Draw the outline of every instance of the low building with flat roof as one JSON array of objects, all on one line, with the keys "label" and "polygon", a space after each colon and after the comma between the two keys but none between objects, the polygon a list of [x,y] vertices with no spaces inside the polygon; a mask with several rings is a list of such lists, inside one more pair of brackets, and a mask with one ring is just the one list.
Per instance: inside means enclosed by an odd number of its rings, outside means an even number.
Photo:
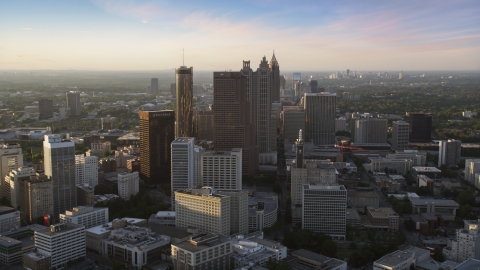
[{"label": "low building with flat roof", "polygon": [[371,221],[371,225],[366,225],[365,228],[371,228],[384,229],[389,231],[393,233],[399,231],[399,217],[397,213],[393,209],[389,207],[383,207],[379,208],[367,207],[367,215],[370,221]]},{"label": "low building with flat roof", "polygon": [[151,222],[169,226],[171,226],[175,227],[175,218],[176,216],[175,211],[159,211],[155,214],[152,214],[148,220],[149,224]]},{"label": "low building with flat roof", "polygon": [[409,269],[412,264],[413,264],[415,256],[415,252],[411,251],[404,251],[398,250],[384,256],[378,260],[374,262],[373,266],[373,270],[383,270],[387,269],[392,270],[398,270]]},{"label": "low building with flat roof", "polygon": [[90,228],[107,223],[109,216],[108,207],[102,208],[95,208],[92,206],[78,206],[70,210],[66,210],[64,214],[59,215],[61,223],[73,223],[83,225],[86,229]]},{"label": "low building with flat roof", "polygon": [[249,231],[254,231],[263,230],[263,228],[267,228],[273,226],[277,221],[278,201],[276,198],[266,197],[248,197],[248,227]]},{"label": "low building with flat roof", "polygon": [[258,238],[253,235],[238,235],[232,239],[233,252],[231,256],[231,267],[236,268],[253,264],[261,266],[265,266],[269,260],[281,260],[287,257],[287,248],[279,243],[265,239]]},{"label": "low building with flat roof", "polygon": [[37,250],[31,250],[33,251],[23,255],[23,265],[25,269],[40,270],[50,270],[51,260],[51,256],[47,254],[43,254],[39,251]]},{"label": "low building with flat roof", "polygon": [[468,259],[462,263],[458,265],[455,269],[456,270],[471,270],[480,269],[480,260],[476,259],[469,258],[471,259]]},{"label": "low building with flat roof", "polygon": [[411,198],[410,200],[412,204],[412,211],[422,214],[423,213],[432,213],[440,215],[445,220],[450,221],[455,220],[456,212],[459,208],[459,204],[452,200],[448,200],[428,198]]},{"label": "low building with flat roof", "polygon": [[429,177],[430,179],[437,180],[441,178],[441,170],[435,167],[415,166],[413,166],[411,172],[412,176],[413,176],[418,179],[418,175],[425,175]]},{"label": "low building with flat roof", "polygon": [[293,270],[312,270],[316,269],[329,270],[347,270],[347,262],[333,258],[331,258],[309,251],[302,249],[300,249],[292,252],[292,258],[288,260],[289,264],[291,265]]},{"label": "low building with flat roof", "polygon": [[360,189],[361,190],[347,190],[347,200],[349,205],[357,208],[372,207],[379,207],[379,201],[380,199],[378,194],[372,190],[371,189],[367,190],[364,191]]},{"label": "low building with flat roof", "polygon": [[351,226],[360,225],[361,219],[361,218],[358,212],[355,208],[347,208],[346,213],[346,224]]}]

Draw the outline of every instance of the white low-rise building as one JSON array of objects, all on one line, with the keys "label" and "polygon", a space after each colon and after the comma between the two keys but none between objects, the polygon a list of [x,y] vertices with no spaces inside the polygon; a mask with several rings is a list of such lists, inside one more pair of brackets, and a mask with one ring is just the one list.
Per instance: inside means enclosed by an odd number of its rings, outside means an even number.
[{"label": "white low-rise building", "polygon": [[155,214],[152,214],[148,220],[148,222],[151,222],[169,226],[175,227],[176,212],[172,211],[159,211]]},{"label": "white low-rise building", "polygon": [[279,243],[265,239],[263,239],[263,233],[259,234],[255,233],[248,235],[238,235],[232,239],[233,252],[231,256],[232,267],[236,268],[249,265],[253,263],[260,266],[265,266],[269,259],[278,261],[287,257],[287,248]]},{"label": "white low-rise building", "polygon": [[63,214],[59,215],[61,223],[71,223],[83,225],[86,229],[90,228],[107,223],[109,216],[108,208],[95,208],[92,206],[76,206],[72,210],[68,210]]},{"label": "white low-rise building", "polygon": [[410,269],[410,267],[414,262],[415,252],[411,251],[404,251],[398,250],[384,256],[378,260],[374,262],[373,266],[373,270],[405,270]]},{"label": "white low-rise building", "polygon": [[363,165],[367,171],[369,170],[373,172],[384,172],[386,168],[387,169],[396,173],[403,174],[404,174],[410,171],[412,167],[413,163],[411,159],[404,159],[382,158],[376,158],[370,157],[371,163],[367,163]]}]

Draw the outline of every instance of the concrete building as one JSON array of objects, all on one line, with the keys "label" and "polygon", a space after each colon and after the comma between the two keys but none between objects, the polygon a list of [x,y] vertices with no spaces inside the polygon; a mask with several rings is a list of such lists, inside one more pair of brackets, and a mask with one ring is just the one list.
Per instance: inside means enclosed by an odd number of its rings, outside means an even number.
[{"label": "concrete building", "polygon": [[383,229],[393,233],[397,232],[399,229],[399,216],[392,208],[388,207],[383,207],[379,208],[367,207],[367,216],[371,224],[364,225],[364,228],[372,228]]},{"label": "concrete building", "polygon": [[305,142],[312,142],[316,145],[331,145],[335,144],[335,127],[336,105],[336,93],[321,92],[323,93],[305,93],[304,98],[305,120]]},{"label": "concrete building", "polygon": [[211,110],[205,110],[201,111],[199,110],[195,110],[194,115],[194,137],[200,140],[214,141],[214,112]]},{"label": "concrete building", "polygon": [[[195,138],[191,137],[177,137],[171,144],[171,163],[172,161],[171,170],[171,200],[172,210],[175,211],[175,191],[188,189],[193,187],[194,183],[194,146]],[[179,85],[177,82],[177,86]]]},{"label": "concrete building", "polygon": [[111,130],[116,128],[116,117],[112,117],[109,115],[108,115],[105,117],[100,118],[101,124],[101,129],[104,130]]},{"label": "concrete building", "polygon": [[418,178],[418,187],[427,187],[432,190],[434,189],[434,180],[430,179],[428,176],[424,175],[419,175]]},{"label": "concrete building", "polygon": [[480,172],[480,159],[466,159],[465,164],[465,180],[475,185],[475,174],[479,174]]},{"label": "concrete building", "polygon": [[103,256],[114,257],[117,261],[121,261],[136,268],[142,268],[142,266],[160,259],[163,251],[169,248],[170,241],[170,237],[153,233],[151,229],[129,225],[123,228],[118,228],[111,230],[110,234],[103,241]]},{"label": "concrete building", "polygon": [[453,269],[458,270],[467,270],[476,269],[480,268],[480,260],[470,258],[460,264]]},{"label": "concrete building", "polygon": [[93,206],[95,203],[94,198],[94,190],[95,189],[90,186],[86,185],[78,185],[76,186],[77,198],[77,205],[89,206]]},{"label": "concrete building", "polygon": [[441,170],[435,167],[415,166],[413,166],[411,170],[412,177],[413,176],[417,178],[418,178],[419,175],[425,175],[429,177],[431,179],[436,180],[441,178]]},{"label": "concrete building", "polygon": [[0,188],[0,195],[1,197],[5,196],[5,184],[4,180],[11,170],[14,170],[23,167],[23,156],[21,146],[18,144],[5,144],[3,143],[0,147],[0,182],[2,186]]},{"label": "concrete building", "polygon": [[414,262],[415,252],[411,251],[404,251],[398,250],[384,256],[378,260],[374,262],[373,266],[373,270],[383,270],[387,269],[392,270],[401,270],[410,269],[410,267]]},{"label": "concrete building", "polygon": [[66,107],[70,109],[71,111],[71,115],[76,116],[80,115],[81,111],[80,98],[80,92],[74,91],[70,91],[66,93]]},{"label": "concrete building", "polygon": [[393,121],[392,130],[392,150],[396,151],[400,150],[404,150],[408,149],[409,135],[409,124],[403,121]]},{"label": "concrete building", "polygon": [[150,94],[157,95],[158,93],[159,86],[158,79],[158,78],[152,78],[151,81],[150,90]]},{"label": "concrete building", "polygon": [[164,110],[160,111],[139,111],[140,147],[140,156],[142,157],[140,167],[140,176],[147,186],[157,186],[171,183],[171,143],[175,138],[175,112],[171,110]]},{"label": "concrete building", "polygon": [[204,188],[194,188],[187,190],[175,192],[176,226],[182,228],[194,227],[203,232],[226,235],[230,235],[230,222],[231,198],[225,195],[215,194],[212,188],[206,187]]},{"label": "concrete building", "polygon": [[41,120],[48,119],[53,117],[53,99],[43,98],[39,100],[39,120]]},{"label": "concrete building", "polygon": [[13,208],[18,208],[20,204],[19,189],[19,182],[22,180],[28,180],[32,176],[36,176],[36,171],[31,167],[21,167],[11,170],[8,175],[4,179],[4,187],[5,187],[4,191],[5,197],[10,203]]},{"label": "concrete building", "polygon": [[[246,83],[247,77],[243,76],[240,72],[214,72],[214,104],[213,108],[215,121],[214,134],[215,149],[221,151],[225,150],[228,151],[234,148],[242,148],[242,174],[253,176],[254,172],[258,170],[258,163],[259,149],[256,143],[256,131],[252,116],[254,106],[248,95]],[[264,131],[268,134],[268,128]]]},{"label": "concrete building", "polygon": [[196,162],[200,162],[201,173],[200,177],[201,185],[211,187],[215,189],[224,189],[237,190],[242,189],[242,148],[234,148],[229,151],[203,151]]},{"label": "concrete building", "polygon": [[380,119],[371,117],[367,117],[362,119],[357,119],[353,121],[354,125],[352,131],[352,142],[359,143],[387,143],[387,137],[388,123],[387,119]]},{"label": "concrete building", "polygon": [[281,261],[287,257],[287,248],[278,242],[271,241],[263,238],[263,231],[258,233],[253,233],[249,235],[238,235],[232,239],[232,245],[233,251],[231,255],[231,265],[234,269],[254,264],[260,266],[265,266],[269,260]]},{"label": "concrete building", "polygon": [[330,235],[333,239],[344,240],[346,233],[346,219],[347,197],[347,192],[344,186],[340,185],[313,185],[304,185],[302,200],[303,211],[302,216],[302,229],[309,229],[315,232],[321,232]]},{"label": "concrete building", "polygon": [[472,118],[476,116],[477,116],[477,112],[468,111],[464,111],[463,113],[462,111],[462,116],[468,118]]},{"label": "concrete building", "polygon": [[53,183],[50,177],[40,173],[37,173],[28,179],[23,179],[19,181],[19,195],[20,203],[19,201],[20,208],[21,220],[29,224],[35,223],[38,219],[43,217],[45,214],[49,215],[53,215]]},{"label": "concrete building", "polygon": [[284,140],[288,140],[291,143],[295,142],[298,137],[298,132],[300,129],[305,130],[305,109],[301,106],[284,106],[283,108],[281,117],[282,121],[282,136]]},{"label": "concrete building", "polygon": [[340,117],[336,119],[335,120],[335,132],[342,131],[346,131],[347,129],[347,125],[345,117]]},{"label": "concrete building", "polygon": [[82,155],[75,155],[75,177],[76,185],[83,185],[87,184],[88,186],[95,187],[98,183],[98,170],[99,166],[98,157],[94,156],[86,156]]},{"label": "concrete building", "polygon": [[443,254],[450,260],[460,263],[468,259],[472,258],[476,259],[480,259],[480,222],[477,220],[464,220],[464,229],[456,229],[456,236],[455,240],[451,241],[451,245],[443,249]]},{"label": "concrete building", "polygon": [[16,210],[13,208],[5,206],[0,205],[0,233],[3,233],[2,234],[11,230],[20,228],[20,211]]},{"label": "concrete building", "polygon": [[272,226],[277,222],[278,214],[278,200],[277,196],[272,197],[248,197],[248,231],[261,231],[265,228],[268,228]]},{"label": "concrete building", "polygon": [[87,229],[107,223],[108,223],[109,216],[108,212],[108,208],[93,208],[93,206],[77,206],[72,209],[67,211],[63,214],[64,213],[60,214],[60,223],[72,223],[82,225]]},{"label": "concrete building", "polygon": [[411,159],[412,161],[412,166],[425,166],[426,162],[426,157],[427,153],[423,151],[413,150],[406,150],[400,151],[402,150],[398,151],[395,151],[395,153],[388,153],[386,156],[387,159]]},{"label": "concrete building", "polygon": [[410,142],[425,143],[431,142],[432,122],[432,114],[416,113],[409,113],[409,138]]},{"label": "concrete building", "polygon": [[84,226],[71,223],[66,223],[64,224],[56,224],[39,231],[35,231],[35,248],[41,253],[51,257],[51,269],[57,269],[66,268],[68,261],[86,257],[86,247],[85,228]]},{"label": "concrete building", "polygon": [[130,173],[124,172],[117,175],[118,183],[118,193],[120,197],[121,198],[127,200],[131,198],[129,197],[136,195],[139,191],[139,173],[137,172],[132,172]]},{"label": "concrete building", "polygon": [[438,168],[442,165],[446,165],[448,167],[455,167],[459,165],[460,164],[461,150],[461,141],[459,140],[455,140],[451,139],[453,140],[443,141],[443,140],[439,142],[439,147]]},{"label": "concrete building", "polygon": [[226,270],[231,269],[230,264],[230,258],[232,251],[232,242],[229,237],[216,234],[201,234],[191,238],[190,240],[171,245],[172,253],[172,260],[175,269],[186,269],[197,270],[201,269],[222,270]]},{"label": "concrete building", "polygon": [[379,201],[380,199],[377,193],[370,189],[368,190],[356,189],[358,190],[348,190],[347,194],[348,202],[349,205],[359,208],[359,209],[367,207],[371,207],[378,208],[379,206]]},{"label": "concrete building", "polygon": [[46,135],[43,143],[44,163],[45,175],[52,178],[53,186],[53,201],[54,209],[53,216],[54,220],[58,220],[58,215],[68,209],[71,209],[76,206],[76,200],[75,163],[75,151],[74,142],[61,139],[60,135]]},{"label": "concrete building", "polygon": [[176,125],[175,138],[182,137],[194,137],[193,130],[193,67],[187,68],[186,66],[182,66],[179,68],[175,69],[176,95],[175,105],[176,105],[175,115]]},{"label": "concrete building", "polygon": [[370,157],[370,163],[364,164],[364,166],[367,171],[369,170],[373,172],[384,172],[386,167],[390,172],[391,169],[394,173],[403,174],[404,174],[410,171],[413,165],[412,166],[413,163],[411,159],[395,159],[376,157]]},{"label": "concrete building", "polygon": [[28,269],[37,270],[50,270],[51,264],[51,256],[42,254],[37,250],[36,249],[31,252],[27,253],[22,256],[23,264],[24,268]]},{"label": "concrete building", "polygon": [[230,235],[237,233],[244,234],[248,233],[249,229],[248,224],[249,226],[249,205],[248,190],[217,190],[217,194],[224,195],[230,197]]},{"label": "concrete building", "polygon": [[347,270],[347,262],[337,259],[328,257],[309,251],[302,249],[300,249],[292,252],[292,259],[287,259],[289,264],[291,265],[293,270],[313,270],[317,269],[328,270]]},{"label": "concrete building", "polygon": [[412,206],[412,212],[416,212],[421,214],[424,213],[431,213],[440,215],[444,220],[448,221],[455,220],[456,212],[459,208],[459,204],[452,200],[433,199],[423,198],[410,198]]},{"label": "concrete building", "polygon": [[148,220],[149,223],[154,222],[152,223],[157,223],[163,225],[175,227],[176,213],[177,212],[171,211],[158,211],[156,214],[152,214]]}]

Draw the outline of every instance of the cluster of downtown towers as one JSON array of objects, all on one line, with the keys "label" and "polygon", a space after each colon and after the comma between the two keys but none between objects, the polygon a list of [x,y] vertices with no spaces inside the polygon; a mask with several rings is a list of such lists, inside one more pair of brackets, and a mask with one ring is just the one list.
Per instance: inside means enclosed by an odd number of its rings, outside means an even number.
[{"label": "cluster of downtown towers", "polygon": [[[243,68],[238,72],[213,72],[214,93],[213,98],[213,113],[214,125],[213,129],[214,149],[220,151],[229,151],[233,148],[242,148],[242,174],[252,176],[258,170],[259,158],[259,153],[267,153],[276,150],[277,124],[272,122],[272,103],[280,103],[280,87],[285,85],[285,80],[282,75],[274,53],[270,62],[264,56],[255,72],[250,66],[250,61],[243,61]],[[154,186],[170,184],[171,178],[171,143],[178,137],[194,137],[193,73],[193,68],[182,67],[176,69],[176,111],[165,110],[161,111],[140,111],[139,115],[141,167],[140,175],[148,186]],[[335,123],[336,99],[335,95],[324,95],[320,93],[311,95],[320,99],[312,98],[309,107],[305,99],[304,104],[306,109],[305,130],[305,139],[319,145],[334,144],[335,136]]]}]

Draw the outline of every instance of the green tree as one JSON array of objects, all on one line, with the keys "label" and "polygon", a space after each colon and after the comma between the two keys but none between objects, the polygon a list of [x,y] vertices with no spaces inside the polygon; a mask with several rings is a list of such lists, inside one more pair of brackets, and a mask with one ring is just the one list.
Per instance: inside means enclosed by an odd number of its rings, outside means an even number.
[{"label": "green tree", "polygon": [[336,256],[337,248],[336,243],[332,240],[328,240],[324,242],[321,248],[322,254],[329,257],[334,257]]}]

